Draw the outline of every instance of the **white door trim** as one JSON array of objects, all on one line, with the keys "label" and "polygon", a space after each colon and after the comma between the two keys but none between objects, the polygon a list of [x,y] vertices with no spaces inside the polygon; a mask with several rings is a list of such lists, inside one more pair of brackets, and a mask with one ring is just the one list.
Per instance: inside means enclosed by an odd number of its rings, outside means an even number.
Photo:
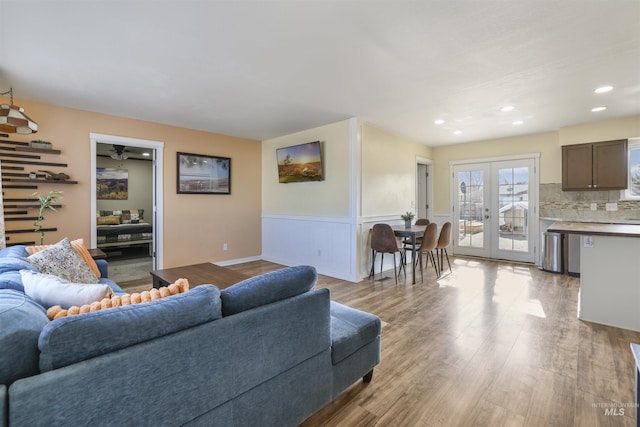
[{"label": "white door trim", "polygon": [[97,143],[115,144],[136,147],[153,149],[155,152],[155,160],[153,166],[155,174],[153,203],[154,217],[155,215],[153,230],[154,235],[153,242],[156,264],[154,268],[159,269],[163,268],[163,245],[159,243],[163,241],[163,156],[164,142],[96,133],[91,132],[90,135],[91,191],[90,200],[91,206],[90,211],[91,243],[91,247],[97,247],[96,225],[96,167]]}]

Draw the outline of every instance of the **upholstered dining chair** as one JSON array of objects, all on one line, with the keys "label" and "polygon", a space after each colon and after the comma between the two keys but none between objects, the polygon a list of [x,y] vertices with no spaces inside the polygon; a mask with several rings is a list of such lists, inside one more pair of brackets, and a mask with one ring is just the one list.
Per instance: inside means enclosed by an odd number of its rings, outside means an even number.
[{"label": "upholstered dining chair", "polygon": [[435,250],[438,242],[438,232],[436,223],[429,223],[426,228],[423,237],[417,250],[417,256],[415,262],[419,262],[420,264],[421,281],[424,282],[423,277],[423,265],[422,258],[423,254],[427,255],[428,259],[426,263],[428,267],[428,260],[430,260],[438,278],[440,276],[437,264],[435,260],[433,251]]},{"label": "upholstered dining chair", "polygon": [[377,253],[381,253],[381,272],[382,274],[384,255],[386,253],[392,253],[394,258],[394,274],[397,285],[399,272],[397,271],[396,264],[396,253],[400,253],[400,269],[404,269],[404,249],[399,247],[396,237],[390,225],[382,223],[374,225],[371,232],[371,239],[372,261],[369,278],[373,277],[375,273],[374,270],[375,260]]},{"label": "upholstered dining chair", "polygon": [[[419,225],[420,226],[425,225],[425,226],[429,224],[430,220],[426,218],[420,218],[416,220],[415,225]],[[402,242],[404,246],[406,250],[408,245],[411,249],[411,243],[412,245],[411,239],[407,238],[404,238]],[[418,244],[422,237],[416,237],[416,244]]]},{"label": "upholstered dining chair", "polygon": [[439,264],[440,274],[443,270],[443,253],[446,257],[450,272],[452,271],[447,251],[447,247],[449,246],[451,238],[451,222],[446,222],[442,227],[436,247],[436,255],[437,257],[439,252]]},{"label": "upholstered dining chair", "polygon": [[451,264],[449,261],[449,255],[447,252],[447,248],[451,242],[451,222],[446,222],[442,225],[442,229],[440,231],[440,236],[438,239],[438,243],[436,246],[436,257],[438,257],[438,251],[439,253],[439,257],[438,262],[440,266],[440,273],[441,275],[444,268],[444,264],[443,253],[447,258],[447,263],[449,266],[449,271],[451,271]]}]

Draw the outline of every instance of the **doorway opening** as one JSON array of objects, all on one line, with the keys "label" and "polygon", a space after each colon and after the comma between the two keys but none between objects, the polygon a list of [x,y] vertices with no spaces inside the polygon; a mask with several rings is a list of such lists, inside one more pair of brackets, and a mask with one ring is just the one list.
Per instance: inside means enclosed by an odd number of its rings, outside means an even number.
[{"label": "doorway opening", "polygon": [[162,159],[164,143],[160,142],[92,133],[90,137],[91,147],[92,174],[91,207],[91,246],[99,248],[106,253],[110,264],[109,276],[117,283],[149,279],[149,271],[162,268],[162,223]]},{"label": "doorway opening", "polygon": [[526,157],[493,159],[471,163],[460,163],[452,165],[452,201],[454,224],[458,225],[454,230],[453,248],[455,254],[466,255],[523,262],[534,262],[538,246],[537,236],[538,224],[538,155]]},{"label": "doorway opening", "polygon": [[417,218],[424,218],[432,220],[431,216],[432,196],[432,188],[433,184],[431,178],[432,161],[428,159],[418,157],[416,160],[416,201],[415,210]]}]

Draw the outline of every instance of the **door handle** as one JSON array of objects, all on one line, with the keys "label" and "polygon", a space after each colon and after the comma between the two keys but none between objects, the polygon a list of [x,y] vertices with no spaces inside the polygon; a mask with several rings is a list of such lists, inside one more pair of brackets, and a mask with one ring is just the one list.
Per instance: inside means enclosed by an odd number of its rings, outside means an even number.
[{"label": "door handle", "polygon": [[485,215],[484,217],[485,219],[489,219],[490,216],[489,215]]}]

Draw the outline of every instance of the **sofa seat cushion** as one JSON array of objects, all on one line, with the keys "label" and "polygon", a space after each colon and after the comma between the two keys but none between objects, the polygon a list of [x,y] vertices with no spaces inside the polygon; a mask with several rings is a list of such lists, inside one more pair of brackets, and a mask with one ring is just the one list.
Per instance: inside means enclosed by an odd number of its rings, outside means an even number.
[{"label": "sofa seat cushion", "polygon": [[39,369],[44,372],[65,366],[183,330],[221,317],[220,291],[214,285],[201,285],[187,292],[142,304],[124,306],[57,319],[50,322],[43,328],[38,341],[40,352]]},{"label": "sofa seat cushion", "polygon": [[247,279],[223,290],[221,294],[223,315],[227,316],[282,300],[307,292],[313,288],[317,280],[317,272],[313,266],[294,266],[271,272]]},{"label": "sofa seat cushion", "polygon": [[0,292],[0,384],[10,384],[17,379],[37,374],[39,373],[38,364],[39,353],[38,348],[38,338],[42,330],[49,321],[43,308],[24,293],[15,290],[3,289]]},{"label": "sofa seat cushion", "polygon": [[332,363],[336,364],[348,357],[362,347],[372,342],[380,335],[381,329],[381,320],[376,316],[332,301],[330,307],[331,320],[332,358]]}]

